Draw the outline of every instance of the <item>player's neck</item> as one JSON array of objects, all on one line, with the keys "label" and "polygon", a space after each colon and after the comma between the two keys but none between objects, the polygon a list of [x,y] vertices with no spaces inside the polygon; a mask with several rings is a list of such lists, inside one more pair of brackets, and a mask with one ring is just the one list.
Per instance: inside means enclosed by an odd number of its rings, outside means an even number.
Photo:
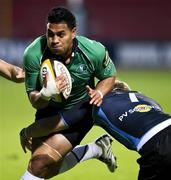
[{"label": "player's neck", "polygon": [[65,64],[69,64],[71,60],[72,56],[72,49],[73,43],[72,45],[69,49],[65,56],[62,58],[64,58],[64,62]]}]

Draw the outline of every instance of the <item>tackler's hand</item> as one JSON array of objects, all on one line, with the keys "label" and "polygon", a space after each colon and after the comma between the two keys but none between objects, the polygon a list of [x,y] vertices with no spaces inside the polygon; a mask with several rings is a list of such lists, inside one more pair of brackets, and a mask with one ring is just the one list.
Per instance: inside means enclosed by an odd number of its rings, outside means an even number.
[{"label": "tackler's hand", "polygon": [[12,77],[11,75],[12,80],[18,83],[20,83],[24,82],[25,77],[25,73],[24,70],[16,66],[14,66],[14,68],[12,70]]}]

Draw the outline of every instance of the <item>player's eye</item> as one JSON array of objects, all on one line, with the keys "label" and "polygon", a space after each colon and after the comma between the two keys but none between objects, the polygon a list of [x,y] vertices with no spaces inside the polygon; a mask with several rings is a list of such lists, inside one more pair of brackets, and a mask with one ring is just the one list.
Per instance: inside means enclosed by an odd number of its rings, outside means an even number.
[{"label": "player's eye", "polygon": [[63,38],[65,36],[65,32],[62,31],[62,32],[57,33],[57,35],[58,37]]},{"label": "player's eye", "polygon": [[53,37],[54,35],[54,33],[52,31],[48,31],[47,35],[48,33],[48,37]]}]

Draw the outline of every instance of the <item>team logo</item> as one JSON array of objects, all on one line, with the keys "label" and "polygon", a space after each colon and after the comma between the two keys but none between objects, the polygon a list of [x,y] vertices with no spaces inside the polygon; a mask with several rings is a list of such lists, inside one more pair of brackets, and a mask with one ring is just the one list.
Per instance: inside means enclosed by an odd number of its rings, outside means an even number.
[{"label": "team logo", "polygon": [[134,111],[139,112],[149,112],[152,108],[152,106],[143,104],[139,105],[137,105],[134,109]]},{"label": "team logo", "polygon": [[77,67],[76,71],[82,74],[87,74],[88,72],[87,68],[88,70],[87,65],[83,64],[79,64],[78,69]]},{"label": "team logo", "polygon": [[135,112],[140,112],[141,113],[148,112],[153,108],[155,107],[149,105],[143,104],[141,104],[136,106],[132,109],[128,109],[130,110],[124,112],[124,113],[120,115],[118,119],[121,121],[122,121],[130,115],[134,113]]}]

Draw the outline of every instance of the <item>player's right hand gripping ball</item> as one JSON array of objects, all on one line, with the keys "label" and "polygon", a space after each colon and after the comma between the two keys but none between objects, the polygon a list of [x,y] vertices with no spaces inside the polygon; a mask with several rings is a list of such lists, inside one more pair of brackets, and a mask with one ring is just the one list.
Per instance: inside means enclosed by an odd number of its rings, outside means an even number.
[{"label": "player's right hand gripping ball", "polygon": [[[48,78],[50,83],[49,83],[47,88],[45,89],[49,92],[46,93],[52,95],[51,97],[53,101],[61,102],[61,98],[62,99],[59,91],[55,85],[55,79],[62,74],[64,76],[66,83],[67,81],[67,86],[65,90],[62,93],[65,99],[67,99],[69,96],[71,92],[72,88],[72,82],[70,74],[68,70],[64,64],[56,60],[53,60],[47,59],[42,63],[40,71],[40,80],[43,87],[43,83],[46,73],[48,73]],[[56,95],[55,93],[56,91]]]}]

